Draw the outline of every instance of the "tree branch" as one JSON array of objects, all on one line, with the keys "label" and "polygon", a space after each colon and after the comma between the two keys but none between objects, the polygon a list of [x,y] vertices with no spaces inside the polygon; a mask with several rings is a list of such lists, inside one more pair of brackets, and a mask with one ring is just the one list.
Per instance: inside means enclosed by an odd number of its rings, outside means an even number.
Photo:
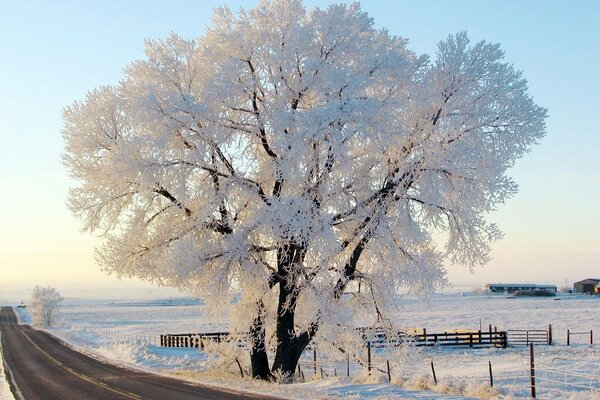
[{"label": "tree branch", "polygon": [[152,191],[166,198],[173,203],[178,207],[183,210],[184,210],[187,217],[191,217],[192,213],[190,209],[182,205],[182,203],[178,200],[168,191],[164,188],[159,186],[158,188]]}]

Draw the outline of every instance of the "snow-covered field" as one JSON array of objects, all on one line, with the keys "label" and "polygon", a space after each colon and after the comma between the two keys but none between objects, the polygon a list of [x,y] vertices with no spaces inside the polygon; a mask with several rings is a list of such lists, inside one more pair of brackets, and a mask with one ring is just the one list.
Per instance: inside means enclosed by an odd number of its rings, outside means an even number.
[{"label": "snow-covered field", "polygon": [[[337,398],[341,397],[394,399],[415,398],[421,399],[478,397],[525,398],[529,396],[529,353],[527,348],[491,349],[416,348],[399,355],[375,352],[374,363],[379,370],[386,371],[386,361],[390,361],[393,384],[387,384],[387,374],[376,370],[372,376],[365,378],[363,368],[357,363],[351,363],[351,378],[345,378],[346,364],[344,359],[319,362],[317,375],[313,376],[312,355],[308,353],[302,366],[307,382],[281,386],[239,379],[238,366],[232,366],[229,373],[215,372],[216,362],[196,349],[168,349],[158,346],[159,334],[164,333],[185,333],[219,331],[228,327],[206,319],[200,302],[187,299],[134,301],[66,301],[61,310],[61,327],[51,329],[53,333],[74,345],[114,361],[160,372],[174,374],[185,378],[260,392],[266,392],[291,398]],[[573,337],[571,346],[566,347],[566,330],[580,332],[593,330],[600,316],[600,298],[587,296],[560,296],[556,298],[507,298],[503,296],[484,296],[453,294],[438,294],[428,302],[410,298],[403,298],[394,325],[409,327],[425,327],[429,333],[453,329],[486,329],[490,324],[500,329],[545,329],[552,323],[555,345],[535,347],[538,398],[600,399],[600,345],[589,345],[589,335]],[[494,375],[494,389],[489,389],[489,361]],[[431,361],[435,366],[438,384],[432,382]],[[325,378],[321,380],[321,366]]]}]

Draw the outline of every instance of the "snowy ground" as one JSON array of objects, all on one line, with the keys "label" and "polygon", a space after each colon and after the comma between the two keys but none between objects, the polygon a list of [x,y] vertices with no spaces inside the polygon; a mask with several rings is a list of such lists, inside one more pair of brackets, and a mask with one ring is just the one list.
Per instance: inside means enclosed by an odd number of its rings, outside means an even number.
[{"label": "snowy ground", "polygon": [[[386,371],[386,361],[391,360],[392,384],[387,384],[387,374],[376,371],[372,377],[359,377],[365,373],[357,363],[351,363],[351,378],[332,377],[345,375],[346,365],[344,359],[319,362],[317,375],[313,377],[312,355],[306,355],[302,366],[307,382],[281,386],[239,379],[234,365],[230,374],[214,373],[215,363],[195,349],[168,349],[157,346],[160,333],[183,333],[220,331],[227,327],[205,319],[200,303],[185,298],[147,301],[66,301],[61,311],[62,327],[50,330],[72,344],[114,361],[160,372],[174,374],[187,379],[197,380],[259,392],[266,392],[291,398],[341,398],[419,399],[484,397],[525,398],[529,396],[529,356],[526,347],[503,349],[479,349],[421,348],[410,350],[403,358],[376,351],[374,364],[382,371]],[[452,329],[486,329],[489,324],[500,329],[544,329],[551,323],[553,327],[555,346],[540,346],[536,348],[538,398],[569,399],[600,399],[600,345],[583,344],[590,339],[582,335],[571,340],[576,344],[566,347],[566,331],[590,331],[600,315],[600,298],[585,296],[563,296],[556,298],[524,298],[510,299],[503,296],[482,296],[451,294],[435,295],[429,302],[407,298],[402,300],[395,326],[424,327],[431,333]],[[494,391],[489,388],[488,360],[492,365],[494,376]],[[435,365],[438,384],[432,383],[431,362]],[[325,379],[321,379],[320,367],[323,367]]]},{"label": "snowy ground", "polygon": [[0,400],[13,400],[14,398],[11,393],[8,384],[7,379],[4,373],[4,369],[3,368],[2,363],[0,363]]},{"label": "snowy ground", "polygon": [[0,400],[15,400],[11,392],[3,365],[1,343],[0,346]]}]

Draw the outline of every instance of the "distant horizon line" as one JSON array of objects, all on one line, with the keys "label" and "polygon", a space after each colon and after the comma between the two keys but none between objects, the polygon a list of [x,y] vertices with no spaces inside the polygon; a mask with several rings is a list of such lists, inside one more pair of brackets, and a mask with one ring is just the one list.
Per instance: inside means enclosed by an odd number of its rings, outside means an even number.
[{"label": "distant horizon line", "polygon": [[[150,284],[142,282],[134,282],[118,287],[107,285],[93,285],[82,282],[66,283],[62,285],[54,285],[66,300],[96,300],[119,301],[142,299],[183,298],[201,299],[201,297],[192,295],[171,287],[145,286]],[[500,284],[514,284],[516,281],[497,281],[461,282],[451,283],[442,289],[438,289],[433,293],[461,293],[472,292],[479,289],[483,289],[484,285],[489,283]],[[33,285],[29,288],[12,286],[11,288],[0,287],[0,303],[18,304],[29,299]],[[560,289],[571,285],[578,281],[570,281],[558,283],[554,280],[550,279],[546,281],[535,280],[519,282],[523,284],[555,284]],[[404,295],[408,289],[397,292]]]}]

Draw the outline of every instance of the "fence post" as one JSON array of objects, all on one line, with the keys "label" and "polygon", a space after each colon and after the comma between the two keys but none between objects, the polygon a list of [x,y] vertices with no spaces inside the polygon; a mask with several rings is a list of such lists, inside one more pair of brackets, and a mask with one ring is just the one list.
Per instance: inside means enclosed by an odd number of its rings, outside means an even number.
[{"label": "fence post", "polygon": [[369,340],[367,343],[367,350],[368,368],[369,373],[371,370],[371,343]]},{"label": "fence post", "polygon": [[593,330],[590,330],[590,345],[594,344],[593,343]]},{"label": "fence post", "polygon": [[570,331],[568,328],[567,333],[567,346],[571,345],[570,344]]},{"label": "fence post", "polygon": [[471,332],[469,335],[469,347],[471,347],[472,349],[473,345],[473,336]]},{"label": "fence post", "polygon": [[389,360],[386,360],[387,366],[387,372],[388,378],[388,382],[391,383],[391,373]]},{"label": "fence post", "polygon": [[529,345],[530,347],[530,370],[531,390],[531,396],[532,398],[536,398],[535,376],[535,372],[534,355],[533,342]]},{"label": "fence post", "polygon": [[493,377],[491,361],[488,361],[489,369],[490,385],[490,387],[493,387]]},{"label": "fence post", "polygon": [[347,377],[350,377],[350,356],[348,352],[347,355]]},{"label": "fence post", "polygon": [[437,385],[437,379],[434,367],[434,365],[433,361],[431,361],[431,365],[432,373],[435,385],[436,383]]},{"label": "fence post", "polygon": [[316,376],[317,370],[317,353],[316,346],[313,346],[313,371]]},{"label": "fence post", "polygon": [[552,324],[549,324],[548,327],[548,345],[552,345]]}]

